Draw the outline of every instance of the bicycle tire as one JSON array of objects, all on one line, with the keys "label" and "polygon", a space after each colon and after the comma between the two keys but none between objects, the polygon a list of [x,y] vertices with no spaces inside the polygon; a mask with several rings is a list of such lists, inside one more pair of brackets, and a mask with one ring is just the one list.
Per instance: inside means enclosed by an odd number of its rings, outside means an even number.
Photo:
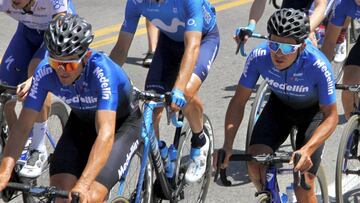
[{"label": "bicycle tire", "polygon": [[252,132],[259,115],[260,115],[261,112],[259,108],[263,105],[264,98],[264,94],[268,93],[269,90],[266,81],[263,81],[260,85],[256,93],[252,106],[248,123],[245,145],[245,152],[247,152],[250,143]]},{"label": "bicycle tire", "polygon": [[324,168],[322,164],[320,164],[320,166],[318,170],[316,175],[317,181],[317,182],[319,185],[321,194],[320,197],[321,197],[320,201],[317,202],[322,203],[328,203],[329,201],[328,188],[326,176]]},{"label": "bicycle tire", "polygon": [[[142,148],[143,144],[142,143],[131,159],[128,167],[130,167],[124,183],[125,186],[123,196],[118,196],[119,181],[117,182],[109,192],[109,197],[107,202],[118,203],[135,202],[136,194],[136,187],[137,183],[138,177],[140,173],[140,169],[142,157]],[[148,159],[148,167],[145,171],[145,175],[143,185],[143,194],[141,194],[141,198],[140,203],[152,203],[153,173],[150,157]],[[135,160],[136,156],[139,158]],[[135,169],[134,167],[140,167]]]},{"label": "bicycle tire", "polygon": [[[350,146],[348,145],[353,146],[352,140],[350,140],[354,134],[353,133],[357,131],[359,131],[359,125],[360,119],[359,115],[353,115],[348,121],[346,125],[342,134],[338,150],[336,168],[336,175],[335,179],[336,191],[336,202],[338,203],[342,203],[344,202],[343,191],[343,174],[344,160],[345,158],[347,162],[348,161],[346,156],[350,149],[348,147]],[[356,137],[359,134],[355,134]],[[359,180],[360,179],[356,179],[355,181]]]},{"label": "bicycle tire", "polygon": [[[213,136],[214,132],[210,120],[206,114],[203,115],[204,130],[208,136],[209,140],[209,149],[207,158],[207,162],[206,171],[204,175],[198,183],[197,185],[201,186],[199,192],[193,187],[196,183],[188,184],[183,188],[183,192],[184,202],[195,202],[200,203],[205,202],[209,186],[211,180],[212,168],[211,163],[214,144],[214,140]],[[190,152],[190,140],[192,136],[192,132],[189,123],[185,120],[181,133],[179,140],[178,151],[178,158],[176,162],[175,177],[176,184],[183,178],[186,172],[187,167],[189,164],[190,158],[189,154],[184,154]],[[176,200],[172,202],[178,202]]]}]

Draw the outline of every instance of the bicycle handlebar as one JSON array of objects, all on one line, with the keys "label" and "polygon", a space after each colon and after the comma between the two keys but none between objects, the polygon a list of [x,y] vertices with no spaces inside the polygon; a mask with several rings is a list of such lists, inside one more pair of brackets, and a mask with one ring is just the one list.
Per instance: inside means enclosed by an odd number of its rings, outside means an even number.
[{"label": "bicycle handlebar", "polygon": [[[235,53],[238,54],[240,50],[241,55],[245,57],[246,55],[247,57],[247,55],[244,48],[245,42],[244,44],[243,40],[239,40],[241,41],[239,42]],[[268,39],[268,36],[262,35],[258,33],[252,33],[250,37],[260,39]]]},{"label": "bicycle handlebar", "polygon": [[273,5],[275,9],[280,9],[280,6],[278,5],[276,0],[270,0],[269,3],[270,5],[272,2],[272,6]]},{"label": "bicycle handlebar", "polygon": [[164,94],[160,94],[148,91],[142,91],[135,87],[133,89],[133,93],[135,97],[136,100],[150,101],[159,102],[163,102],[166,106],[167,116],[168,124],[171,122],[174,126],[178,128],[183,126],[183,122],[178,120],[175,113],[171,112],[168,107],[170,106],[171,102],[171,92],[168,92]]},{"label": "bicycle handlebar", "polygon": [[[14,182],[9,182],[6,188],[4,189],[8,190],[12,190],[21,191],[21,192],[30,194],[31,196],[38,197],[43,197],[52,199],[56,197],[63,198],[68,198],[69,194],[69,192],[61,190],[59,190],[52,186],[46,186],[48,187],[42,186],[32,186],[25,184]],[[78,203],[79,201],[79,193],[71,193],[72,199],[71,203]]]},{"label": "bicycle handlebar", "polygon": [[360,84],[351,85],[337,84],[335,85],[336,89],[343,90],[347,90],[353,92],[360,92]]},{"label": "bicycle handlebar", "polygon": [[[279,163],[287,163],[291,160],[291,155],[289,154],[282,154],[278,156],[274,154],[264,154],[255,156],[248,154],[238,154],[230,156],[230,161],[254,161],[264,165],[267,165]],[[218,178],[219,174],[220,175],[220,179],[223,185],[226,186],[230,186],[233,184],[227,178],[226,172],[226,168],[224,169],[220,169],[221,165],[224,161],[226,154],[226,153],[223,149],[219,149],[218,152],[217,169],[215,173],[214,180],[214,182],[216,182]],[[311,187],[308,183],[307,185],[304,174],[301,174],[300,181],[300,185],[303,189],[308,190],[310,191]],[[301,157],[301,154],[296,153],[295,156],[294,162],[294,166],[296,166]],[[298,172],[293,174],[297,177],[299,176],[300,172]]]}]

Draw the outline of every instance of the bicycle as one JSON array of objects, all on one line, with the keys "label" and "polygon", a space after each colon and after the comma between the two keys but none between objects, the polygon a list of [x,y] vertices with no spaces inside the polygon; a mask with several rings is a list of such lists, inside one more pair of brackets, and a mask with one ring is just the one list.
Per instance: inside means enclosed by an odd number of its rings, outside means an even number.
[{"label": "bicycle", "polygon": [[[141,147],[139,147],[137,151],[130,161],[129,166],[124,173],[115,189],[118,196],[110,201],[113,203],[137,202],[160,202],[164,199],[169,200],[173,203],[183,200],[187,202],[204,202],[206,197],[210,181],[211,173],[211,155],[213,151],[213,129],[209,119],[204,113],[204,129],[209,137],[210,145],[208,153],[206,171],[201,180],[196,183],[186,183],[184,178],[190,159],[190,155],[186,152],[190,151],[190,140],[191,130],[187,122],[184,121],[184,116],[180,110],[177,120],[175,114],[170,115],[169,105],[171,102],[171,96],[169,93],[162,95],[144,91],[143,92],[135,88],[134,95],[136,99],[143,101],[143,112],[142,131],[141,135],[142,139]],[[175,162],[174,176],[171,178],[167,178],[164,170],[165,163],[160,155],[158,143],[158,139],[155,134],[152,120],[154,108],[166,106],[168,125],[171,120],[176,129],[173,144],[177,152],[177,158]],[[131,165],[136,167],[140,165],[140,168],[135,168],[136,172],[132,172]],[[153,174],[155,173],[156,180],[153,185]],[[154,189],[154,185],[160,186],[156,192]],[[137,181],[134,181],[132,174],[135,174]],[[130,183],[136,183],[135,188],[130,188],[135,186]],[[135,165],[131,163],[135,161]],[[127,187],[127,181],[129,186]]]},{"label": "bicycle", "polygon": [[[312,188],[306,183],[303,173],[300,177],[300,172],[294,173],[292,168],[283,168],[283,163],[289,163],[291,157],[291,153],[283,152],[284,153],[264,154],[255,156],[248,154],[236,154],[231,156],[230,161],[253,161],[261,164],[266,167],[266,175],[264,187],[261,191],[255,193],[256,202],[261,203],[286,203],[289,201],[286,199],[281,199],[281,191],[279,187],[277,176],[279,174],[293,173],[295,181],[293,185],[298,185],[300,179],[300,185],[304,190],[309,190]],[[225,151],[221,149],[218,152],[217,170],[215,174],[214,181],[215,183],[220,174],[220,179],[223,185],[227,186],[231,186],[232,182],[227,179],[226,169],[220,169],[221,164],[225,158]],[[317,194],[318,202],[328,203],[329,199],[327,191],[327,186],[326,179],[322,170],[322,168],[319,168],[317,179],[319,183],[320,187],[320,194]],[[300,160],[301,156],[300,154],[295,154],[294,166]]]},{"label": "bicycle", "polygon": [[[47,151],[49,155],[47,160],[50,160],[52,152],[54,151],[57,141],[61,134],[60,128],[63,129],[67,121],[68,117],[68,112],[64,104],[60,101],[56,101],[51,104],[48,120],[48,130],[46,133],[46,145]],[[9,134],[9,129],[4,116],[4,106],[7,101],[12,100],[17,98],[14,94],[17,87],[0,84],[0,154],[2,154],[7,139]],[[39,183],[43,184],[47,184],[49,180],[48,170],[49,168],[49,161],[47,161],[46,165],[45,165],[41,175],[36,178],[31,178],[19,177],[17,174],[21,169],[22,165],[21,164],[17,164],[14,170],[15,171],[14,176],[18,176],[13,178],[18,182],[32,184],[30,185],[35,185]],[[3,201],[7,202],[17,197],[19,195],[15,195],[15,191],[3,193],[2,197]],[[32,197],[24,193],[22,196],[24,202],[32,202],[34,201]],[[27,145],[31,144],[28,141]]]},{"label": "bicycle", "polygon": [[[23,184],[15,182],[9,182],[5,190],[12,190],[21,191],[22,193],[26,193],[32,196],[39,198],[39,202],[37,203],[53,203],[56,197],[67,199],[69,196],[69,192],[56,189],[55,187],[51,186],[43,187],[45,186],[33,186],[25,184]],[[71,194],[72,198],[71,203],[78,203],[79,201],[79,194],[77,193],[73,193]]]},{"label": "bicycle", "polygon": [[[337,155],[335,183],[336,187],[336,202],[339,203],[347,202],[351,200],[352,194],[351,192],[354,186],[358,186],[360,179],[360,168],[359,164],[360,160],[360,156],[358,152],[359,143],[360,121],[360,114],[359,103],[357,104],[354,103],[354,110],[352,113],[352,115],[348,121],[345,126],[341,137]],[[347,85],[337,84],[336,89],[346,90],[354,93],[354,96],[357,96],[360,91],[360,84],[354,85]]]}]

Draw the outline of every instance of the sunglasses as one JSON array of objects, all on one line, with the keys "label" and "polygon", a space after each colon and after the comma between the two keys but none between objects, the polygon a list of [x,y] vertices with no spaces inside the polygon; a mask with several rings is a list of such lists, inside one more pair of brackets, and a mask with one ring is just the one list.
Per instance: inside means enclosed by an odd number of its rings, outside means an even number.
[{"label": "sunglasses", "polygon": [[282,53],[282,54],[286,55],[290,54],[295,53],[298,48],[301,47],[302,44],[295,44],[281,43],[269,40],[268,43],[268,45],[271,51],[277,52],[280,49]]},{"label": "sunglasses", "polygon": [[48,59],[49,65],[54,69],[60,69],[64,70],[64,71],[69,73],[77,70],[80,63],[87,53],[87,50],[79,59],[73,60],[61,60],[55,59],[49,56]]}]

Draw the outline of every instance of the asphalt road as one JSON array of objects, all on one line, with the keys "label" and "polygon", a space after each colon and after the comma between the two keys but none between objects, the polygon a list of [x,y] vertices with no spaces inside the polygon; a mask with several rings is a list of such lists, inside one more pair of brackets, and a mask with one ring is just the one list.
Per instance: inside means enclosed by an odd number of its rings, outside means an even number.
[{"label": "asphalt road", "polygon": [[[216,7],[217,13],[217,19],[221,37],[221,44],[217,58],[212,66],[208,77],[201,88],[200,95],[203,101],[206,114],[211,118],[215,133],[215,147],[218,148],[222,146],[223,141],[224,121],[226,109],[229,102],[234,93],[235,88],[244,67],[245,58],[234,54],[236,46],[232,38],[236,26],[246,25],[251,4],[250,0],[214,0],[212,4]],[[95,31],[95,39],[92,45],[93,48],[109,53],[116,41],[120,25],[123,21],[125,5],[126,1],[114,0],[99,1],[93,0],[77,0],[74,3],[79,15],[84,17],[92,24]],[[211,183],[207,198],[207,202],[253,202],[254,187],[249,181],[244,164],[236,163],[230,165],[230,172],[232,180],[235,184],[231,187],[225,187],[217,183]],[[137,33],[129,53],[129,57],[124,67],[136,86],[140,88],[144,87],[144,82],[147,70],[141,66],[141,62],[147,50],[147,41],[144,21],[140,21]],[[334,188],[332,182],[334,181],[336,157],[339,143],[340,135],[343,129],[343,123],[342,108],[340,104],[340,97],[338,97],[338,104],[340,115],[340,123],[336,130],[326,143],[323,159],[329,185],[329,190]],[[0,14],[0,58],[4,53],[6,48],[16,28],[16,22],[4,14]],[[240,152],[244,151],[245,136],[246,135],[248,118],[253,100],[253,96],[247,105],[243,121],[237,135],[234,147],[235,152]],[[266,33],[266,22],[271,13],[275,10],[269,5],[265,11],[263,18],[258,24],[256,30],[260,33]],[[249,51],[262,41],[254,39],[248,43],[246,49]],[[280,188],[285,189],[285,185],[281,184]]]}]

